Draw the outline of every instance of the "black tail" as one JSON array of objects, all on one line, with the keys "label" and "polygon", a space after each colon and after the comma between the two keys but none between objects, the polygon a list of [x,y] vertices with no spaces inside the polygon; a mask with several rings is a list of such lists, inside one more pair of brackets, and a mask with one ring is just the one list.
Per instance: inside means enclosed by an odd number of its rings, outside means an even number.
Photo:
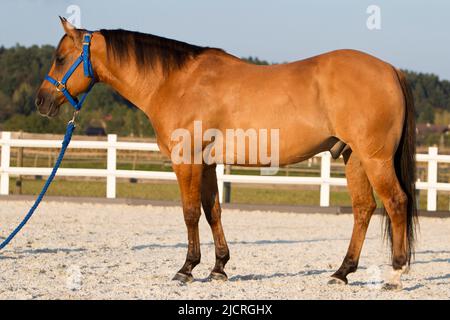
[{"label": "black tail", "polygon": [[[394,161],[396,174],[401,186],[407,197],[407,262],[409,264],[414,253],[414,243],[416,230],[415,226],[418,221],[417,215],[415,186],[416,178],[416,163],[415,159],[416,147],[415,106],[414,108],[414,101],[411,89],[407,82],[404,73],[399,70],[394,68],[403,92],[405,104],[405,116],[402,135],[399,145],[396,152]],[[392,251],[392,232],[390,219],[386,217],[386,211],[384,208],[385,220],[385,236],[387,236]]]}]

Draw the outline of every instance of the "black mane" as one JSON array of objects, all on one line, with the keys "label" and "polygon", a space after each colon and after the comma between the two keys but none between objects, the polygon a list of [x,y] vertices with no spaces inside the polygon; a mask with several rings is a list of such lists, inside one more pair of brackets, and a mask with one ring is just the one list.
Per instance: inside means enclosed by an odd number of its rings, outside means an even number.
[{"label": "black mane", "polygon": [[183,42],[153,35],[119,29],[117,30],[108,30],[102,29],[98,32],[102,34],[106,41],[108,57],[113,57],[120,63],[126,62],[133,54],[138,68],[144,71],[150,68],[154,68],[159,62],[165,75],[170,71],[182,68],[187,61],[212,48],[193,45]]}]

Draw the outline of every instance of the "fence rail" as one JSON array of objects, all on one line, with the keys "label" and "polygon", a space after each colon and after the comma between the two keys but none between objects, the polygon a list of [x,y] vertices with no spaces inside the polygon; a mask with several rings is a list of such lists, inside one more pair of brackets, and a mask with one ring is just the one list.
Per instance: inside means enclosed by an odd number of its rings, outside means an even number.
[{"label": "fence rail", "polygon": [[[175,174],[171,172],[132,170],[117,170],[117,150],[150,151],[160,151],[156,143],[122,142],[117,142],[117,136],[110,134],[105,141],[90,141],[72,140],[69,149],[107,149],[107,169],[61,168],[57,173],[61,176],[106,177],[106,198],[116,198],[116,178],[128,178],[162,180],[176,180]],[[271,184],[320,185],[320,206],[326,207],[330,205],[330,186],[347,186],[346,178],[331,178],[331,155],[326,151],[315,156],[321,159],[320,177],[276,176],[264,175],[258,176],[225,174],[224,165],[218,165],[216,170],[219,187],[219,196],[222,201],[223,195],[224,183]],[[0,141],[1,151],[0,174],[0,195],[9,195],[9,176],[28,175],[40,175],[45,176],[50,174],[52,168],[20,167],[10,167],[10,161],[11,147],[36,148],[61,148],[61,141],[57,140],[11,139],[11,132],[2,132]],[[417,181],[416,189],[427,191],[427,211],[437,211],[437,191],[450,191],[450,183],[438,182],[438,163],[450,163],[450,155],[439,155],[437,147],[430,147],[427,154],[417,154],[415,159],[419,162],[428,162],[428,172],[427,181]]]}]

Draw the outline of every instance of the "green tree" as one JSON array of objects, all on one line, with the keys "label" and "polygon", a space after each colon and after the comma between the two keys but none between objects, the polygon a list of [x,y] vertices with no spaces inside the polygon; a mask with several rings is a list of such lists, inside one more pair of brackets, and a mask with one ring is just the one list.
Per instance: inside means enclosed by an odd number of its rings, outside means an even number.
[{"label": "green tree", "polygon": [[16,107],[16,112],[21,114],[28,115],[36,109],[34,103],[33,97],[34,93],[33,87],[24,81],[14,92],[12,96],[12,101]]}]

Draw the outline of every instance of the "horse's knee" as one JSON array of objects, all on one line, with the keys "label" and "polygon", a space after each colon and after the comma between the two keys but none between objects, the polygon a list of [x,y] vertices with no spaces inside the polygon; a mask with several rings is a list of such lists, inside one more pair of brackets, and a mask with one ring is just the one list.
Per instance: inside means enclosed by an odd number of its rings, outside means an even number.
[{"label": "horse's knee", "polygon": [[184,218],[185,222],[187,226],[193,226],[198,225],[199,219],[200,219],[201,211],[199,207],[188,206],[183,208]]}]

